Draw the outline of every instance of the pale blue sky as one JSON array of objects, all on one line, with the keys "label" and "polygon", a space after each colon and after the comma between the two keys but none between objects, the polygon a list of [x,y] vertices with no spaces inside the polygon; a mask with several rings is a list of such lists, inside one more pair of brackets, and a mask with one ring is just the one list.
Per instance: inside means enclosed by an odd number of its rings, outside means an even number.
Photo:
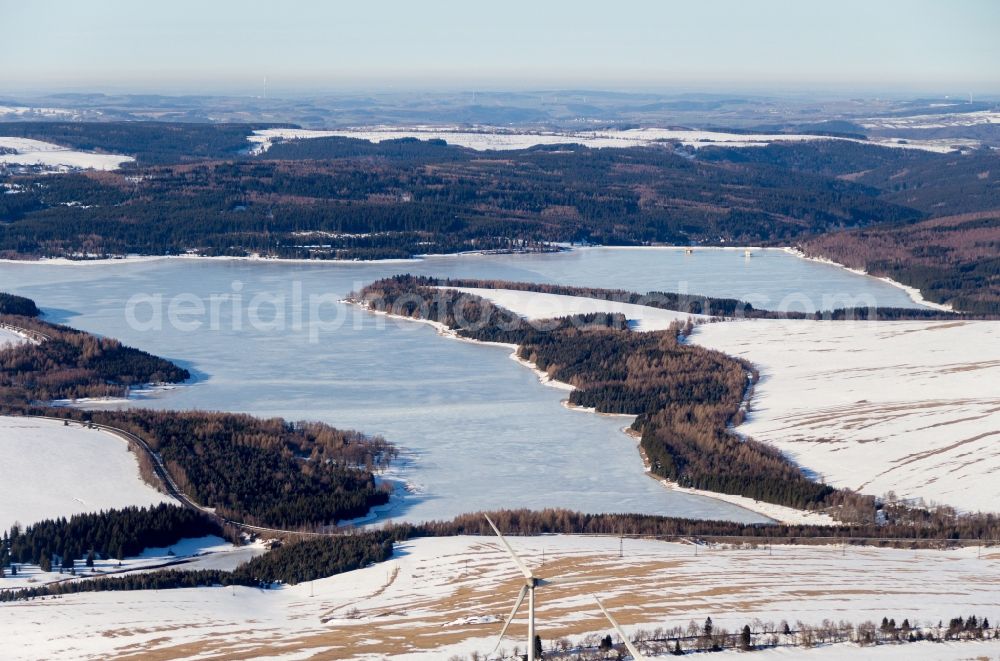
[{"label": "pale blue sky", "polygon": [[173,0],[0,0],[0,93],[55,88],[151,91],[257,92],[266,73],[273,89],[331,91],[340,89],[431,88],[782,89],[818,89],[1000,93],[1000,3],[996,0],[777,0],[577,1],[509,0],[493,3],[439,0],[336,2]]}]

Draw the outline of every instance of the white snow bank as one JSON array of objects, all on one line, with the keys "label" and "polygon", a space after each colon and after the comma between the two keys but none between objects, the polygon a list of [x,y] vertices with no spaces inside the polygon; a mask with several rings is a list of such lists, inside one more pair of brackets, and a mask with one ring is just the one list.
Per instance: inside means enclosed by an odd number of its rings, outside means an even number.
[{"label": "white snow bank", "polygon": [[901,497],[921,498],[970,510],[996,511],[1000,502],[1000,482],[995,478],[1000,462],[1000,323],[989,321],[822,322],[814,321],[755,320],[701,325],[690,338],[693,342],[750,360],[760,369],[762,378],[754,393],[749,420],[738,431],[772,444],[830,484],[879,495],[894,491]]},{"label": "white snow bank", "polygon": [[124,163],[135,161],[134,157],[111,154],[101,154],[70,149],[52,143],[24,138],[0,136],[0,148],[14,149],[15,153],[0,153],[0,163],[27,166],[39,166],[46,170],[59,171],[74,169],[116,170]]},{"label": "white snow bank", "polygon": [[[391,561],[326,579],[275,590],[215,588],[73,594],[54,599],[0,604],[0,616],[19,641],[8,658],[102,658],[127,653],[161,656],[306,657],[313,655],[349,659],[407,659],[428,661],[489,651],[524,579],[493,537],[424,538],[399,544]],[[757,618],[765,622],[820,624],[824,619],[879,622],[884,615],[922,626],[970,613],[996,621],[1000,616],[1000,555],[989,549],[977,560],[977,550],[922,551],[862,548],[774,546],[749,549],[624,539],[620,558],[618,537],[548,536],[511,538],[511,544],[540,577],[565,578],[568,582],[538,590],[537,619],[545,643],[565,636],[578,643],[587,634],[609,634],[609,626],[590,596],[598,593],[627,632],[703,622],[709,615],[718,626],[734,631]],[[931,647],[939,655],[914,658],[961,658],[992,648],[956,645]],[[502,647],[524,647],[526,622],[523,608]],[[856,646],[842,646],[842,656],[816,652],[825,658],[858,658]],[[923,654],[922,647],[905,646],[898,649]]]},{"label": "white snow bank", "polygon": [[138,463],[125,441],[107,432],[88,429],[74,422],[67,426],[58,421],[20,417],[0,416],[0,530],[7,530],[15,521],[24,526],[44,519],[131,505],[149,505],[173,501],[143,482],[139,476]]},{"label": "white snow bank", "polygon": [[484,298],[499,306],[507,309],[528,320],[537,320],[581,314],[602,313],[619,313],[635,324],[634,329],[641,331],[666,330],[674,321],[684,321],[688,319],[707,319],[706,315],[690,314],[633,304],[584,297],[515,290],[462,287],[441,287],[455,290]]},{"label": "white snow bank", "polygon": [[21,334],[11,330],[0,328],[0,350],[28,341],[28,338]]}]

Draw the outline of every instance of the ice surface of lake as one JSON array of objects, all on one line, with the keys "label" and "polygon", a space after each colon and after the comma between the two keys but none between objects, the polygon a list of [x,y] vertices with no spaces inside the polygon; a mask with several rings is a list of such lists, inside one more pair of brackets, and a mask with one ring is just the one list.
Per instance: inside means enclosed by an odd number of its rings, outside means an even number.
[{"label": "ice surface of lake", "polygon": [[[676,291],[746,298],[762,308],[793,302],[792,309],[824,308],[824,296],[836,305],[867,300],[886,306],[914,306],[905,292],[886,283],[777,251],[757,251],[748,260],[741,251],[707,250],[688,255],[678,249],[592,249],[559,254],[433,257],[416,262],[311,264],[249,261],[171,259],[128,263],[69,265],[0,263],[0,290],[34,298],[51,320],[112,337],[186,365],[196,376],[194,383],[138,401],[142,406],[240,411],[292,419],[313,419],[385,436],[406,450],[401,475],[414,489],[392,514],[410,520],[444,519],[471,510],[507,507],[563,507],[590,512],[628,512],[761,521],[748,511],[715,500],[668,491],[645,475],[634,442],[620,431],[630,420],[568,410],[559,404],[566,392],[541,385],[533,373],[510,360],[508,350],[443,339],[428,325],[379,318],[351,306],[328,302],[319,307],[322,323],[309,325],[310,296],[332,301],[378,278],[399,273],[547,282],[646,291]],[[247,304],[261,294],[279,302],[284,330],[251,324]],[[126,302],[136,294],[161,302],[163,328],[150,330],[154,303],[135,307],[138,325],[127,322]],[[206,313],[179,315],[180,320],[201,327],[188,331],[166,322],[171,301],[183,312],[202,302]],[[217,328],[209,328],[210,297],[239,294],[244,304],[234,318],[230,300],[216,306]],[[257,321],[274,320],[274,304],[257,307]]]}]

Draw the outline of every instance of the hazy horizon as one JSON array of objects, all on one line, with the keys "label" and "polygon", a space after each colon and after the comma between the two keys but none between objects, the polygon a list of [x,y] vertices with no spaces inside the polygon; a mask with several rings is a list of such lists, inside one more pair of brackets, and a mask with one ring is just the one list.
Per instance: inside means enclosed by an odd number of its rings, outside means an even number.
[{"label": "hazy horizon", "polygon": [[866,94],[910,94],[995,95],[1000,93],[1000,3],[978,0],[944,4],[928,1],[805,3],[775,0],[750,4],[727,0],[666,3],[624,2],[612,12],[599,3],[506,3],[503,12],[451,1],[418,4],[386,1],[359,6],[298,4],[292,11],[272,2],[135,4],[114,0],[78,4],[62,0],[34,3],[0,0],[0,8],[11,30],[0,43],[0,94],[75,92],[261,95],[266,77],[273,97],[366,92],[492,90],[528,91],[583,90],[649,93]]}]

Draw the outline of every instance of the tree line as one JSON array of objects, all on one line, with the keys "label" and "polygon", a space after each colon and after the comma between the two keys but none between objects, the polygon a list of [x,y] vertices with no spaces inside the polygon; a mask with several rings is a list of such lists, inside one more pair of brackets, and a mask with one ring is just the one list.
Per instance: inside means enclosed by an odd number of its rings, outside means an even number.
[{"label": "tree line", "polygon": [[54,556],[58,556],[64,568],[72,568],[75,562],[88,558],[91,564],[95,557],[120,559],[137,555],[146,548],[171,546],[181,539],[223,534],[221,528],[212,520],[192,510],[168,504],[162,504],[151,507],[129,507],[41,521],[20,529],[16,525],[4,533],[0,545],[0,568],[13,563],[35,563],[47,571]]},{"label": "tree line", "polygon": [[477,250],[512,250],[539,243],[584,242],[614,245],[787,242],[802,235],[893,220],[914,221],[925,215],[907,206],[878,199],[878,190],[841,179],[750,162],[720,163],[683,157],[664,147],[598,150],[579,146],[482,153],[432,142],[405,140],[374,144],[344,137],[279,143],[260,156],[239,155],[234,147],[253,127],[236,125],[191,129],[170,124],[32,125],[13,125],[21,132],[67,144],[117,150],[134,131],[133,146],[123,151],[136,154],[140,161],[119,173],[11,177],[18,193],[0,198],[0,220],[8,221],[0,240],[0,254],[15,257],[51,255],[180,254],[193,249],[205,254],[264,254],[277,257],[366,258]]},{"label": "tree line", "polygon": [[806,313],[794,311],[777,311],[755,308],[751,303],[741,300],[671,292],[651,291],[644,294],[617,289],[569,286],[549,283],[515,282],[498,280],[478,279],[415,277],[414,282],[430,286],[473,288],[504,289],[583,297],[644,306],[693,314],[723,317],[781,319],[846,320],[915,320],[994,319],[998,315],[958,313],[934,309],[882,307],[870,308],[841,308]]},{"label": "tree line", "polygon": [[954,308],[980,317],[1000,315],[1000,211],[989,211],[934,219],[914,224],[881,226],[877,228],[831,233],[803,242],[803,249],[811,255],[822,256],[878,276],[887,276],[919,289],[924,297],[934,302],[951,304]]},{"label": "tree line", "polygon": [[[591,534],[695,541],[697,545],[717,543],[756,546],[772,543],[830,544],[843,539],[843,543],[897,547],[917,546],[936,548],[978,540],[996,543],[1000,537],[1000,520],[993,514],[957,515],[952,509],[914,510],[898,504],[885,504],[889,510],[886,523],[823,525],[754,524],[633,514],[589,514],[560,509],[495,511],[488,513],[506,535]],[[463,514],[449,521],[432,521],[415,524],[389,524],[379,530],[308,537],[274,544],[270,550],[230,572],[212,570],[188,571],[169,569],[117,576],[94,577],[19,590],[0,590],[0,601],[90,591],[184,588],[234,584],[264,587],[277,583],[292,584],[326,577],[390,559],[395,542],[424,537],[471,535],[494,537],[481,512]],[[16,571],[16,563],[58,560],[68,569],[95,551],[102,557],[126,557],[152,546],[168,546],[186,537],[220,533],[237,542],[241,539],[230,530],[220,530],[205,514],[168,505],[146,508],[128,508],[40,522],[22,531],[15,528],[5,534],[0,545],[0,570]]]}]

